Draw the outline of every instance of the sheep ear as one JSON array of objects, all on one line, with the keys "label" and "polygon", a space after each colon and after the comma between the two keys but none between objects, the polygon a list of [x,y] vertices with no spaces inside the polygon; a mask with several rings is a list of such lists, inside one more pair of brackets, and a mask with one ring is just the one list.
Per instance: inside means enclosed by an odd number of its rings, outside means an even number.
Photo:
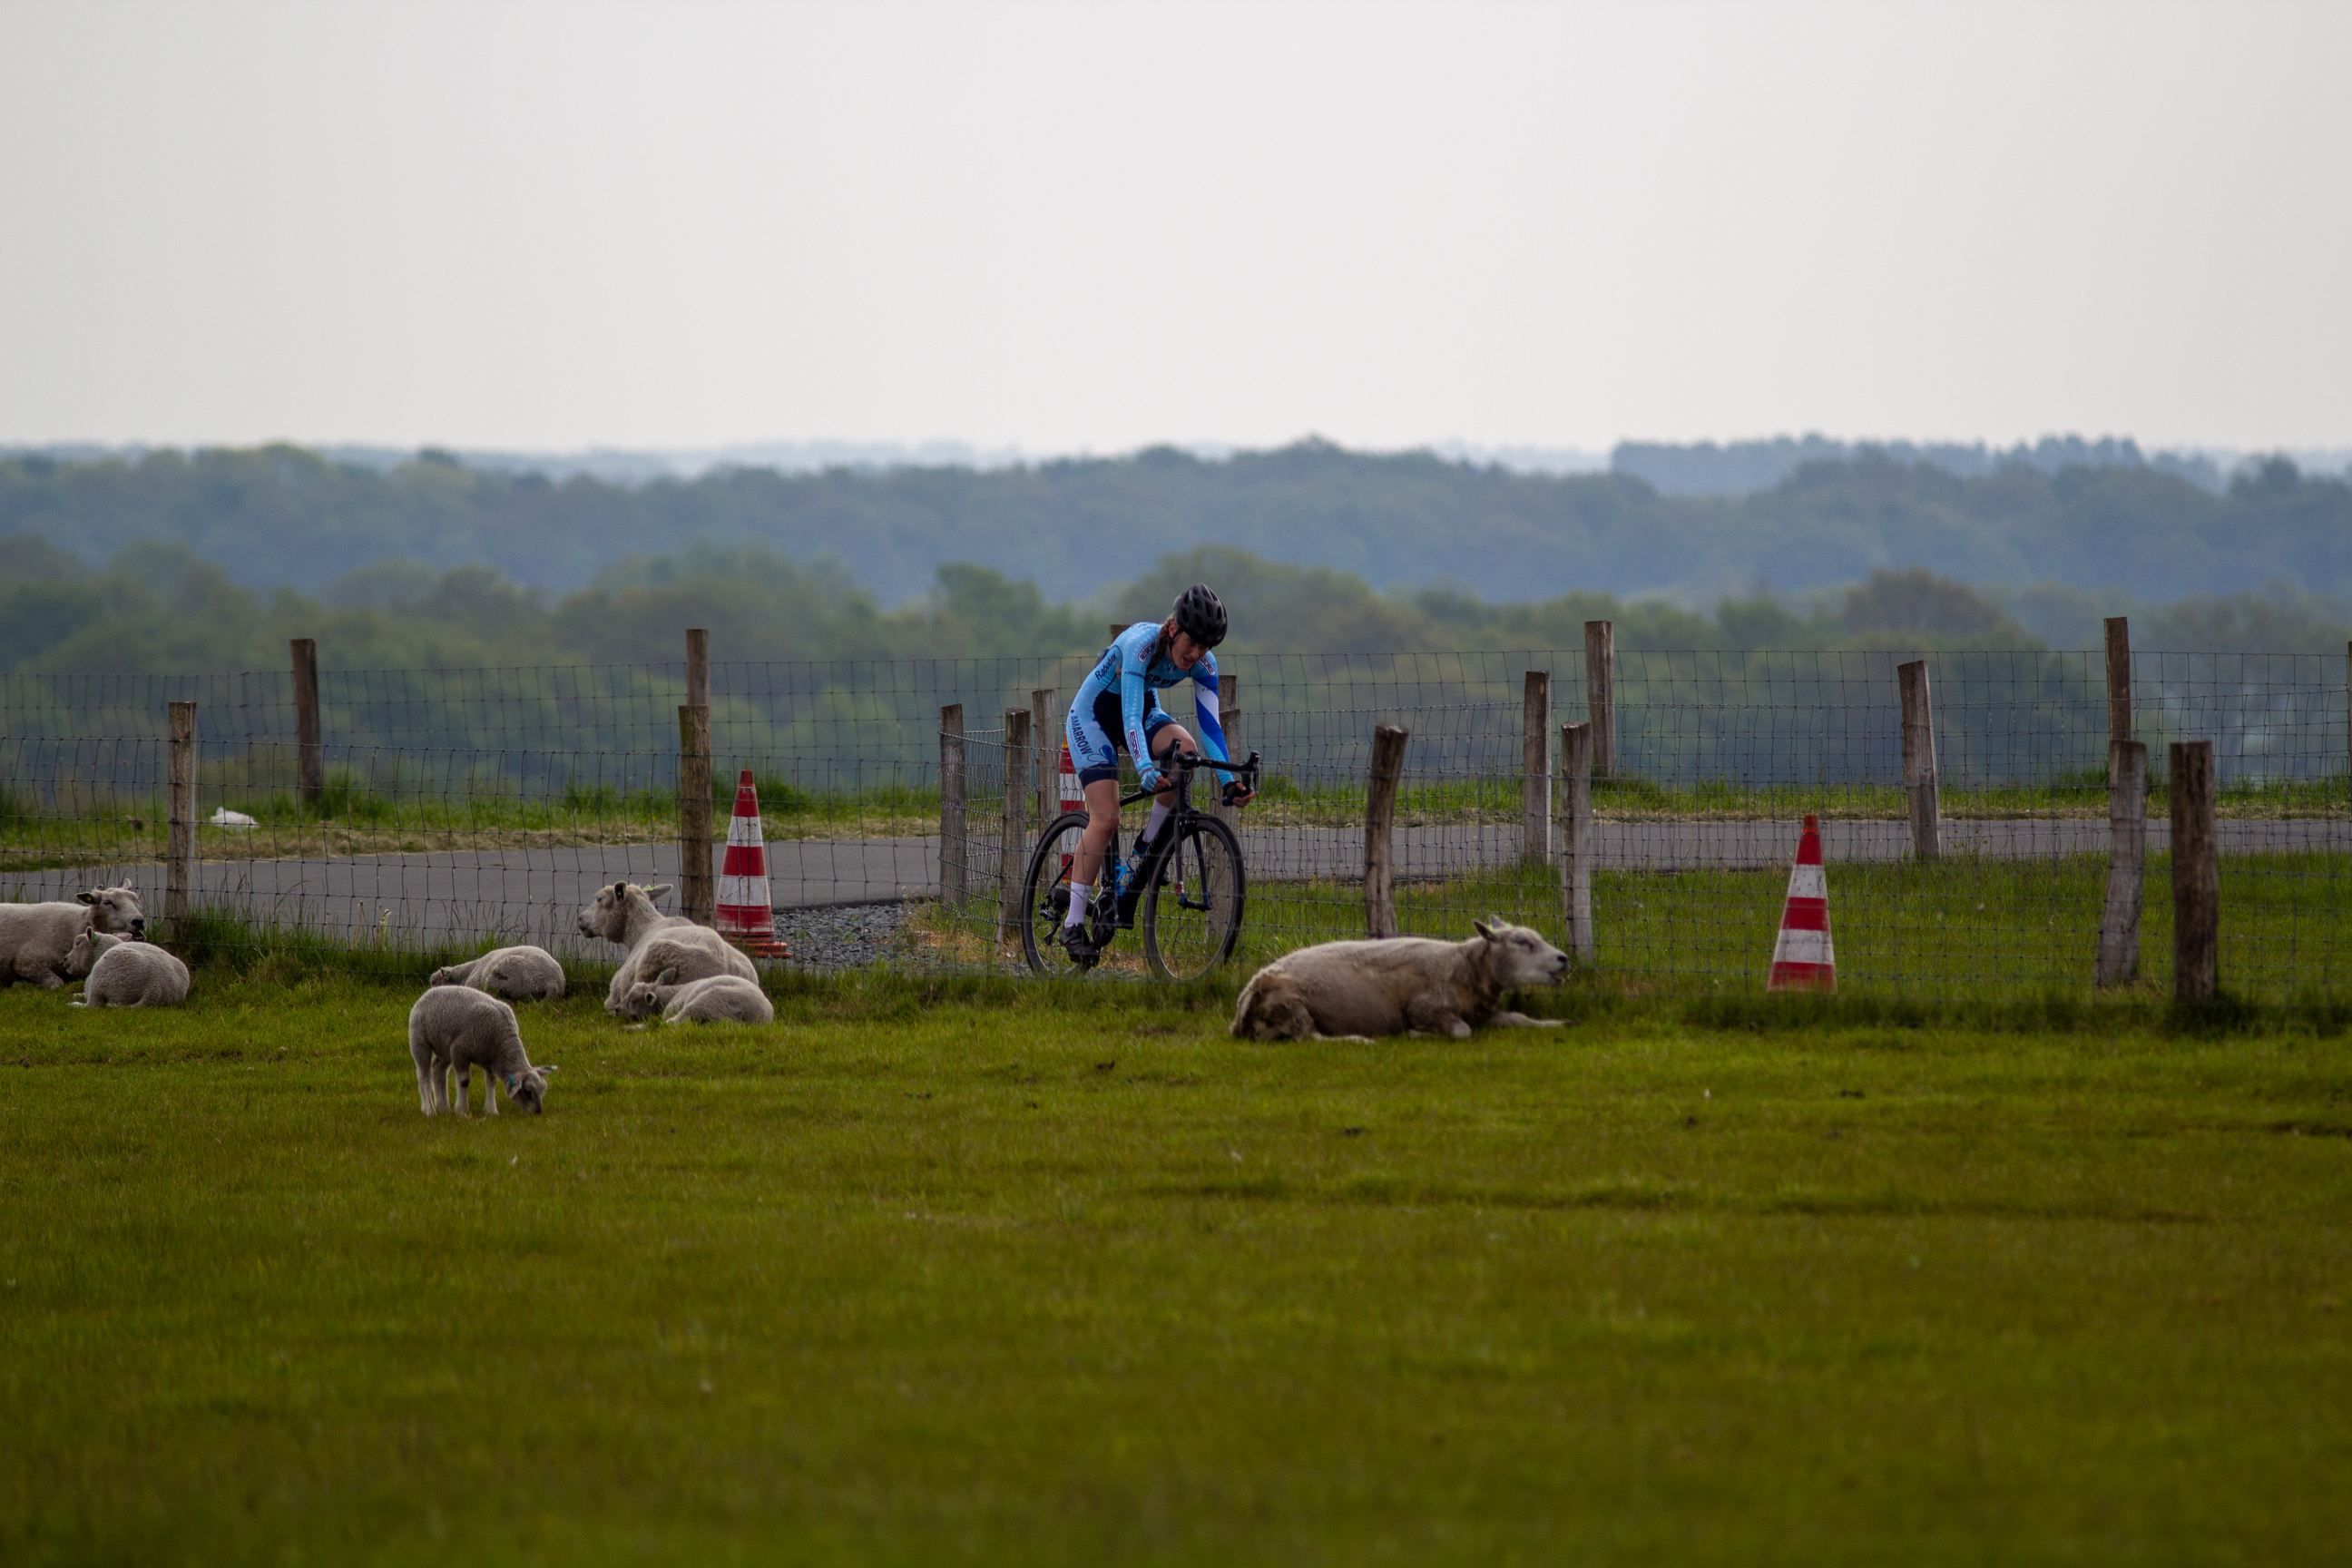
[{"label": "sheep ear", "polygon": [[675,890],[675,884],[659,884],[649,887],[645,889],[649,899],[655,899],[670,894]]},{"label": "sheep ear", "polygon": [[1494,932],[1486,921],[1474,920],[1474,929],[1479,937],[1488,940],[1494,940]]},{"label": "sheep ear", "polygon": [[549,1075],[560,1070],[559,1065],[551,1063],[541,1066],[535,1069],[542,1075]]},{"label": "sheep ear", "polygon": [[676,984],[677,981],[677,971],[674,965],[665,969],[656,983],[665,985]]},{"label": "sheep ear", "polygon": [[616,900],[625,900],[629,886],[625,880],[615,882],[611,889],[612,895]]},{"label": "sheep ear", "polygon": [[97,890],[86,890],[77,895],[79,903],[86,906],[95,904],[100,895]]}]

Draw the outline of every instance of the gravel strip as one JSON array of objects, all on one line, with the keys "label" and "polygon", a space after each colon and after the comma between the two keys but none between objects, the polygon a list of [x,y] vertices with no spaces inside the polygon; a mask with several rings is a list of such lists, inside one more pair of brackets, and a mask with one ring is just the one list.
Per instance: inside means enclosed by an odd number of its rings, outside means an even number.
[{"label": "gravel strip", "polygon": [[824,909],[793,909],[776,911],[775,927],[777,936],[790,945],[792,967],[821,971],[858,968],[904,954],[908,906],[901,902]]}]

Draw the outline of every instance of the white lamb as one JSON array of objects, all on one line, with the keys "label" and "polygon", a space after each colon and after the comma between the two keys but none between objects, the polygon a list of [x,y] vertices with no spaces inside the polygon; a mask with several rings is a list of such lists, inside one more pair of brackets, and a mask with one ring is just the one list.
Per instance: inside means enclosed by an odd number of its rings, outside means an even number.
[{"label": "white lamb", "polygon": [[87,977],[87,983],[74,1006],[140,1006],[177,1005],[185,1001],[190,992],[190,972],[180,959],[157,945],[85,929],[68,951],[65,970],[68,978]]},{"label": "white lamb", "polygon": [[470,986],[452,986],[429,988],[413,1006],[407,1025],[423,1112],[430,1117],[449,1106],[446,1079],[455,1075],[455,1112],[461,1117],[468,1114],[468,1093],[472,1067],[483,1066],[487,1079],[485,1093],[488,1112],[498,1114],[497,1091],[503,1088],[510,1100],[537,1113],[542,1111],[547,1075],[559,1069],[553,1065],[535,1068],[528,1059],[512,1005]]},{"label": "white lamb", "polygon": [[111,889],[92,889],[79,895],[77,900],[31,903],[0,903],[0,987],[23,979],[51,990],[65,984],[64,966],[72,943],[85,929],[113,934],[143,935],[145,922],[135,889],[129,882]]},{"label": "white lamb", "polygon": [[727,974],[756,983],[759,973],[749,958],[727,943],[716,931],[679,916],[662,916],[652,899],[673,889],[667,883],[646,889],[623,880],[600,889],[595,900],[581,910],[578,926],[583,935],[612,941],[628,951],[609,985],[605,1011],[618,1014],[629,989],[641,975],[659,975],[675,969],[680,982]]},{"label": "white lamb", "polygon": [[496,949],[470,962],[436,970],[428,983],[433,986],[465,985],[512,1001],[559,999],[566,994],[566,980],[562,965],[552,955],[536,945],[519,945]]},{"label": "white lamb", "polygon": [[1570,959],[1532,930],[1511,925],[1497,917],[1473,924],[1477,935],[1457,943],[1418,938],[1339,942],[1297,950],[1265,966],[1244,986],[1230,1029],[1232,1036],[1268,1040],[1340,1037],[1360,1039],[1413,1030],[1465,1038],[1479,1023],[1557,1027],[1557,1020],[1536,1020],[1498,1006],[1505,992],[1536,984],[1558,984],[1569,968]]},{"label": "white lamb", "polygon": [[665,971],[657,981],[639,981],[632,985],[623,1000],[622,1014],[631,1017],[644,1017],[659,1009],[666,1023],[729,1021],[761,1025],[773,1023],[773,1007],[758,984],[732,975],[709,977],[679,984],[674,971]]}]

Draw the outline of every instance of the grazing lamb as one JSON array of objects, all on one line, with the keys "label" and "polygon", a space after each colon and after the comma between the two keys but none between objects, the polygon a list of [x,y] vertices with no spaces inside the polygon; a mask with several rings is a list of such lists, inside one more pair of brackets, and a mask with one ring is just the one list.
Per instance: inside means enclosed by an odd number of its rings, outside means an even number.
[{"label": "grazing lamb", "polygon": [[679,916],[662,916],[652,900],[672,889],[667,883],[646,889],[621,880],[599,890],[596,900],[580,911],[579,927],[583,935],[603,938],[628,950],[609,987],[604,1010],[617,1014],[630,987],[642,975],[658,975],[674,969],[682,982],[729,973],[755,983],[759,973],[748,957],[728,944],[716,931]]},{"label": "grazing lamb", "polygon": [[485,1093],[488,1112],[498,1114],[497,1093],[503,1087],[509,1100],[537,1113],[542,1111],[547,1075],[559,1069],[553,1065],[535,1068],[528,1059],[511,1005],[469,986],[453,985],[429,988],[412,1007],[408,1026],[423,1113],[431,1117],[448,1106],[446,1078],[455,1074],[455,1110],[459,1117],[468,1114],[467,1100],[472,1067],[483,1066],[487,1079]]},{"label": "grazing lamb", "polygon": [[622,1014],[631,1017],[644,1017],[660,1009],[666,1023],[729,1021],[762,1025],[773,1023],[773,1006],[757,984],[733,975],[713,976],[679,984],[674,970],[663,972],[658,981],[639,981],[632,985],[623,1000]]},{"label": "grazing lamb", "polygon": [[190,972],[178,957],[153,944],[85,929],[69,949],[64,973],[70,978],[89,977],[81,995],[74,999],[73,1005],[103,1006],[171,1005],[185,1002],[190,991]]},{"label": "grazing lamb", "polygon": [[511,1001],[561,999],[566,993],[566,979],[561,964],[551,953],[534,944],[499,948],[468,963],[437,969],[428,982],[432,986],[465,985]]},{"label": "grazing lamb", "polygon": [[1261,969],[1243,989],[1230,1031],[1233,1036],[1264,1040],[1338,1037],[1361,1039],[1414,1029],[1465,1038],[1481,1023],[1552,1027],[1559,1024],[1497,1008],[1506,991],[1538,984],[1558,984],[1569,967],[1569,958],[1534,931],[1495,918],[1475,924],[1475,937],[1457,943],[1413,937],[1332,942],[1294,951]]},{"label": "grazing lamb", "polygon": [[0,903],[0,987],[22,979],[49,989],[61,988],[66,982],[63,971],[68,951],[85,928],[110,934],[143,935],[145,922],[135,889],[127,882],[115,888],[88,889],[71,902]]}]

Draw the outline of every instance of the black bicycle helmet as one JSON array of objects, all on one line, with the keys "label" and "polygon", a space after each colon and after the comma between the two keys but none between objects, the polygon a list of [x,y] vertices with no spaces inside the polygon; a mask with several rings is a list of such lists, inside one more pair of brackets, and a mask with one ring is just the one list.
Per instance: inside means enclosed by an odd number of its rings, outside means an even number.
[{"label": "black bicycle helmet", "polygon": [[1173,612],[1178,628],[1203,647],[1213,648],[1224,639],[1228,627],[1228,616],[1216,594],[1206,585],[1195,584],[1179,595],[1174,604]]}]

